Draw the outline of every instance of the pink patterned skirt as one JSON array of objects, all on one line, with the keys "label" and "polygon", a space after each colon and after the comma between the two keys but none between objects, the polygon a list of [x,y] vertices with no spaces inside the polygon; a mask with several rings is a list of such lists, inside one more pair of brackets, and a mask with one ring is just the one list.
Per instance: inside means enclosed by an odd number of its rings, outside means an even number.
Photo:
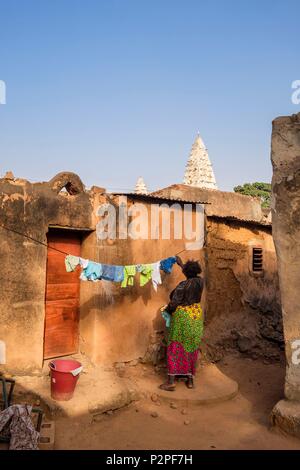
[{"label": "pink patterned skirt", "polygon": [[200,304],[194,304],[190,306],[178,307],[172,316],[168,340],[167,357],[168,375],[182,375],[191,376],[195,375],[196,364],[199,352],[199,348],[203,334],[203,314]]}]

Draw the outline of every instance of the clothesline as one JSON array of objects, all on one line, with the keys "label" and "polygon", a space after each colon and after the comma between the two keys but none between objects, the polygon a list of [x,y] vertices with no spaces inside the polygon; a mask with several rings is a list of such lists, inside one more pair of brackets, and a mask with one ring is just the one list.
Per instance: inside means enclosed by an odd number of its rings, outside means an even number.
[{"label": "clothesline", "polygon": [[[45,247],[53,250],[67,256],[72,254],[51,246],[24,233],[16,230],[14,229],[9,228],[2,224],[0,224],[0,227],[8,231],[19,235],[31,240],[32,241]],[[177,256],[185,251],[187,251],[186,247],[185,249],[182,250],[176,253],[174,256]],[[136,265],[140,264],[142,263],[136,263]],[[152,263],[148,263],[146,264],[150,264]]]},{"label": "clothesline", "polygon": [[160,270],[170,274],[172,270],[173,266],[176,262],[176,256],[188,249],[186,248],[178,252],[173,256],[168,257],[152,263],[138,263],[130,265],[118,265],[106,264],[85,259],[51,246],[24,233],[10,228],[0,223],[0,227],[8,231],[16,234],[32,241],[47,248],[65,255],[65,264],[67,272],[74,271],[78,264],[83,268],[80,277],[81,280],[87,281],[93,281],[104,280],[116,282],[121,282],[121,287],[133,286],[135,275],[140,272],[140,285],[144,287],[151,279],[155,291],[157,291],[157,287],[161,282]]},{"label": "clothesline", "polygon": [[33,241],[36,243],[41,245],[45,247],[61,253],[65,255],[68,255],[69,253],[63,251],[53,247],[30,236],[22,232],[20,232],[14,229],[9,228],[1,224],[0,223],[0,227],[10,232],[17,234]]}]

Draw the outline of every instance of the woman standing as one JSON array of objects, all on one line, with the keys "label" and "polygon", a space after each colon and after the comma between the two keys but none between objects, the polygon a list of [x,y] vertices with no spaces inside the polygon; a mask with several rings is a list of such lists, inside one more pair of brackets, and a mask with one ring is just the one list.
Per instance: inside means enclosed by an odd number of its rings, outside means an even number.
[{"label": "woman standing", "polygon": [[187,261],[184,265],[179,257],[177,257],[177,264],[181,267],[186,279],[178,284],[178,286],[170,293],[170,302],[164,310],[172,315],[169,331],[167,353],[168,381],[160,386],[161,389],[169,391],[175,390],[175,377],[178,375],[187,377],[187,384],[188,388],[194,388],[193,378],[195,374],[195,367],[198,356],[200,343],[203,335],[203,312],[200,304],[204,282],[200,275],[202,271],[200,264],[196,261]]}]

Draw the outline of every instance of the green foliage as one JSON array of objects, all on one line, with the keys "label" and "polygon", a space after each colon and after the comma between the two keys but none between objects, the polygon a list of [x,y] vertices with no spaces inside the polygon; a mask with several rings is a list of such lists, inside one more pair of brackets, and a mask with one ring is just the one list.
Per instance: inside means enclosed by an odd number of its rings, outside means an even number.
[{"label": "green foliage", "polygon": [[261,201],[261,204],[263,208],[269,208],[270,206],[271,194],[271,184],[262,182],[256,182],[254,183],[245,183],[245,184],[241,186],[241,185],[234,187],[234,192],[240,193],[246,195],[254,197],[259,197]]}]

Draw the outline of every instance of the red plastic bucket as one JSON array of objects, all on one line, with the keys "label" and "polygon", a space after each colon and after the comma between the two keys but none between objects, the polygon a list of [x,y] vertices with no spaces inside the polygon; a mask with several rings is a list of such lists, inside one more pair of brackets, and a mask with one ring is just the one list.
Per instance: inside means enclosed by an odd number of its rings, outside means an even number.
[{"label": "red plastic bucket", "polygon": [[82,367],[81,363],[78,361],[70,359],[67,360],[63,359],[58,359],[56,360],[52,360],[49,364],[50,369],[51,385],[51,397],[56,400],[61,401],[66,401],[71,399],[73,395]]}]

